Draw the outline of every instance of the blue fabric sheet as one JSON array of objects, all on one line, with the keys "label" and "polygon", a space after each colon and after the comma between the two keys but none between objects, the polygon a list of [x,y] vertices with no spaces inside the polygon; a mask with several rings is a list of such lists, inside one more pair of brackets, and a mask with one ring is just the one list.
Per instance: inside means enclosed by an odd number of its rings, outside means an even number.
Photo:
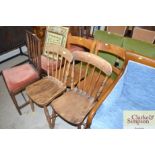
[{"label": "blue fabric sheet", "polygon": [[123,111],[126,110],[155,110],[155,68],[150,67],[136,62],[130,61],[129,61],[124,73],[120,79],[106,99],[104,101],[98,110],[92,121],[91,128],[94,129],[119,129],[123,128]]}]

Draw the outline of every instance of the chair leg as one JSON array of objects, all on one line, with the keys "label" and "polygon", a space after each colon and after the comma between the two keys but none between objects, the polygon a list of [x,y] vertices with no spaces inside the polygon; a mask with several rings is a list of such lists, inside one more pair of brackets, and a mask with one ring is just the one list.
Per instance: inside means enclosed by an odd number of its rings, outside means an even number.
[{"label": "chair leg", "polygon": [[55,122],[57,115],[55,111],[53,109],[52,111],[52,125],[53,129],[55,126]]},{"label": "chair leg", "polygon": [[22,115],[21,111],[18,105],[17,101],[15,97],[15,95],[11,94],[10,95],[16,108],[20,116],[21,115]]},{"label": "chair leg", "polygon": [[81,129],[81,124],[76,127],[79,129]]},{"label": "chair leg", "polygon": [[30,98],[29,101],[32,111],[34,112],[34,104]]},{"label": "chair leg", "polygon": [[51,122],[51,118],[49,114],[49,112],[46,105],[45,107],[44,105],[44,112],[48,123],[50,128],[52,129],[53,127]]}]

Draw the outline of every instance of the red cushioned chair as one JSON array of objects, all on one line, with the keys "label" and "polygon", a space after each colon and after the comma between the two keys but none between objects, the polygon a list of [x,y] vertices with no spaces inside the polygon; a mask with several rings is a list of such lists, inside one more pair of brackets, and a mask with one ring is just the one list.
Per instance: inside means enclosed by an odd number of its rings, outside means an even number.
[{"label": "red cushioned chair", "polygon": [[2,73],[3,77],[9,92],[15,106],[19,114],[21,115],[21,108],[22,108],[29,104],[29,102],[27,102],[22,105],[18,105],[18,103],[15,96],[20,93],[21,93],[25,100],[26,100],[22,92],[28,85],[34,82],[40,78],[41,59],[40,45],[40,41],[36,35],[31,33],[27,31],[26,34],[27,46],[29,58],[30,63],[29,64],[25,64],[8,69],[3,70]]}]

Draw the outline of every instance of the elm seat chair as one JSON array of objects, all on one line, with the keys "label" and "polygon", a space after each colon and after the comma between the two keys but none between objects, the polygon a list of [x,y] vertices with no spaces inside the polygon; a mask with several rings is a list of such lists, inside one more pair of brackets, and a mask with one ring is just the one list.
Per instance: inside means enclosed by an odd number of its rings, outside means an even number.
[{"label": "elm seat chair", "polygon": [[127,26],[107,26],[106,29],[106,31],[114,33],[118,35],[123,36],[125,35],[128,28]]},{"label": "elm seat chair", "polygon": [[[54,70],[54,64],[50,65],[49,60],[48,62],[49,66],[48,67],[48,71],[47,70],[48,75],[42,79],[30,85],[26,88],[26,92],[31,102],[30,102],[34,112],[34,103],[39,106],[43,108],[44,108],[45,115],[48,122],[50,128],[52,128],[52,125],[50,121],[53,116],[50,116],[48,109],[49,104],[56,98],[65,92],[67,87],[66,88],[66,84],[67,78],[69,73],[70,65],[73,59],[73,56],[71,52],[65,48],[62,47],[57,45],[51,45],[51,44],[46,46],[46,51],[51,55],[56,58],[56,65],[55,69],[57,70]],[[60,67],[58,67],[58,61],[60,61]],[[50,71],[51,69],[51,72],[49,72]]]},{"label": "elm seat chair", "polygon": [[155,31],[152,31],[137,27],[134,27],[133,34],[132,33],[132,38],[135,39],[145,41],[150,43],[154,43],[155,37]]},{"label": "elm seat chair", "polygon": [[[71,52],[78,51],[82,51],[80,52],[86,51],[92,53],[95,51],[96,43],[96,41],[91,39],[88,39],[76,36],[72,36],[69,32],[68,36],[67,45],[67,50],[68,48]],[[79,76],[75,76],[79,74],[79,70],[80,68],[78,64],[76,65],[75,66],[75,70],[74,68],[75,75],[74,84],[75,86],[78,82],[78,78],[77,77]],[[69,76],[67,82],[67,86],[70,87],[71,87],[71,70],[70,68]],[[84,77],[84,70],[82,70],[81,79],[85,78]]]},{"label": "elm seat chair", "polygon": [[[10,95],[17,110],[20,115],[22,114],[21,112],[21,108],[22,108],[29,104],[28,100],[27,102],[22,92],[28,85],[34,82],[40,78],[40,54],[41,56],[40,49],[40,41],[38,37],[30,32],[26,31],[26,37],[28,54],[29,56],[30,64],[25,64],[8,69],[3,70],[2,73],[3,77]],[[15,96],[20,93],[21,93],[24,98],[26,102],[25,104],[21,105],[19,105],[17,101]]]},{"label": "elm seat chair", "polygon": [[[70,90],[59,97],[52,102],[51,101],[51,105],[53,109],[52,114],[53,118],[51,119],[51,123],[54,128],[56,116],[59,116],[67,122],[79,128],[83,125],[85,125],[83,123],[88,114],[95,104],[96,101],[99,97],[104,86],[112,72],[112,68],[110,64],[106,61],[98,56],[94,54],[85,52],[78,51],[74,51],[76,52],[73,52],[73,58],[72,73],[71,86],[71,90]],[[86,65],[85,72],[84,77],[85,75],[85,80],[89,70],[89,73],[91,69],[91,78],[96,81],[95,85],[91,83],[89,85],[89,89],[86,88],[84,83],[83,87],[79,89],[79,87],[74,85],[74,76],[75,78],[74,70],[76,62],[76,61],[80,61],[80,71],[78,77],[79,81],[78,82],[80,83],[82,69],[82,65],[84,64]],[[101,74],[105,74],[106,77],[100,86],[96,95],[97,96],[92,96],[93,91],[95,86],[96,85]],[[99,70],[99,76],[95,79],[93,75],[94,75],[95,70]]]},{"label": "elm seat chair", "polygon": [[[96,45],[96,47],[95,54],[96,54],[104,59],[109,62],[112,66],[112,73],[105,86],[106,88],[101,93],[101,97],[109,87],[122,72],[124,71],[126,63],[125,60],[126,54],[124,49],[118,46],[110,44],[105,43],[98,41]],[[101,75],[98,83],[95,88],[94,86],[94,91],[93,95],[94,97],[97,92],[99,86],[100,88],[100,86],[102,82],[105,78],[105,76],[103,75]],[[90,83],[96,83],[94,82],[96,81],[91,79],[91,75],[88,75],[86,78],[86,82],[85,86],[89,88]],[[96,78],[98,76],[98,72],[95,72],[94,74],[94,78]],[[79,87],[82,87],[84,83],[84,79],[79,85]]]}]

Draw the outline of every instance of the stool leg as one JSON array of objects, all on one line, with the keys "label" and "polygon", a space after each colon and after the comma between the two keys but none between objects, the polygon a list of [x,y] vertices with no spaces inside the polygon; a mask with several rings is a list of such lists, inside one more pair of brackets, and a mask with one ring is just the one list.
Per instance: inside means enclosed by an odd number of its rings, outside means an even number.
[{"label": "stool leg", "polygon": [[50,128],[52,129],[53,127],[52,128],[51,118],[49,114],[49,112],[46,105],[45,107],[44,105],[44,112],[48,123]]},{"label": "stool leg", "polygon": [[11,94],[10,95],[16,108],[19,114],[19,115],[23,115],[22,114],[18,105],[17,101],[15,97],[15,95]]}]

